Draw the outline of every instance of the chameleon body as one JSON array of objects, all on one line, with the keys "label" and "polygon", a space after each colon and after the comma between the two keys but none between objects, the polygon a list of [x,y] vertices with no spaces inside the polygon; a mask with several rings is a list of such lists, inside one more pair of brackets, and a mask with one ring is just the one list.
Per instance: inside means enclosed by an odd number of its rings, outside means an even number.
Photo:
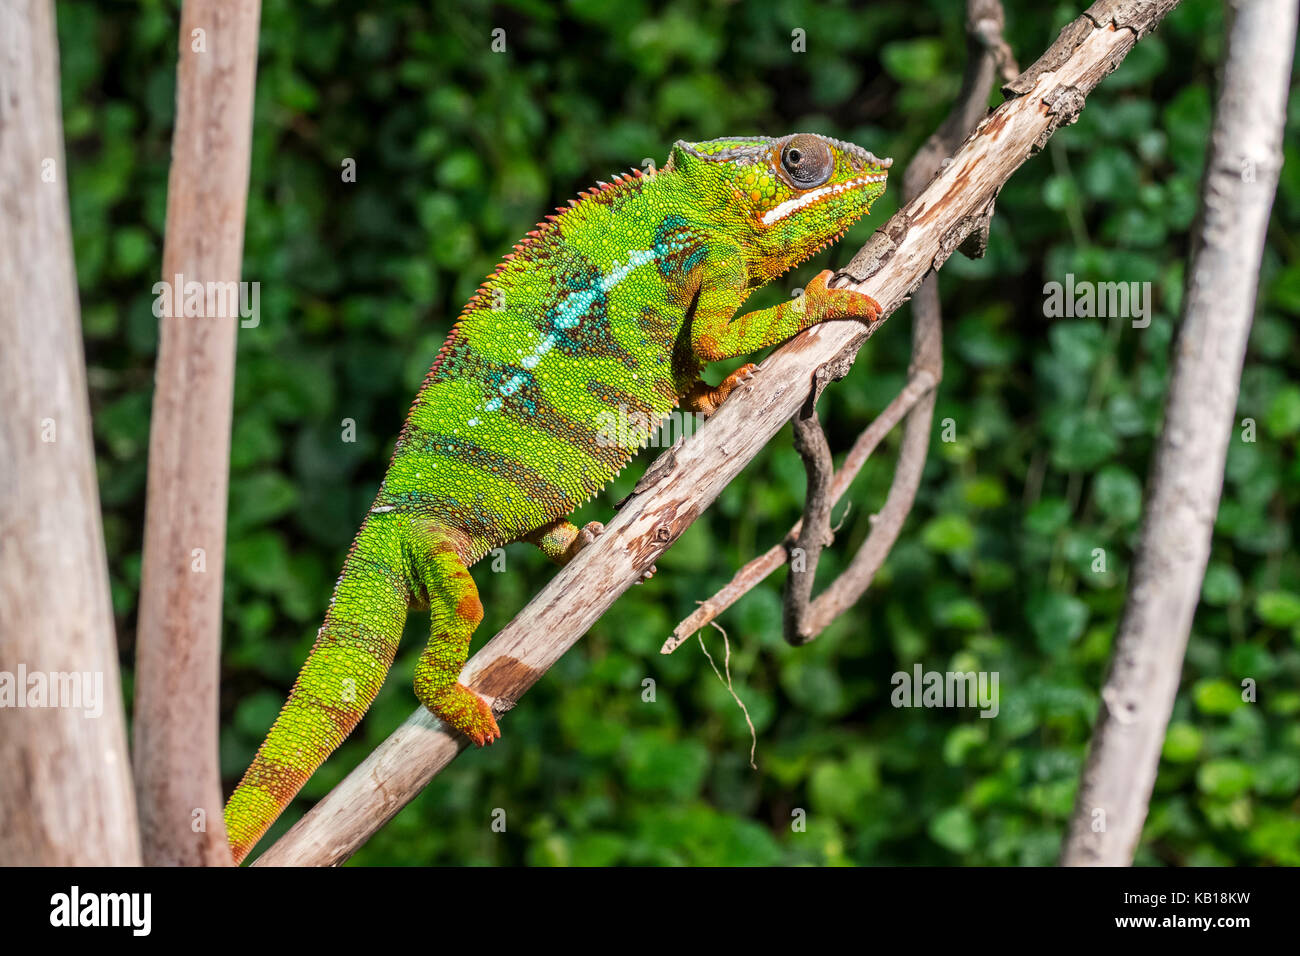
[{"label": "chameleon body", "polygon": [[[828,288],[829,271],[816,276],[801,296],[768,309],[737,314],[749,294],[837,239],[883,193],[889,163],[856,146],[807,133],[779,138],[748,137],[676,144],[661,171],[622,175],[581,195],[527,235],[477,290],[432,364],[400,433],[389,469],[345,561],[318,637],[282,711],[224,810],[235,860],[243,858],[316,769],[353,729],[374,699],[394,659],[408,609],[430,610],[430,639],[415,669],[415,694],[435,715],[482,747],[500,736],[490,705],[458,681],[483,609],[468,567],[495,547],[526,538],[562,564],[601,530],[597,522],[581,530],[564,519],[615,476],[677,405],[708,414],[750,373],[747,365],[713,388],[698,381],[704,364],[757,351],[829,318],[878,319],[878,304],[861,293]],[[613,411],[628,428],[597,428]]]}]

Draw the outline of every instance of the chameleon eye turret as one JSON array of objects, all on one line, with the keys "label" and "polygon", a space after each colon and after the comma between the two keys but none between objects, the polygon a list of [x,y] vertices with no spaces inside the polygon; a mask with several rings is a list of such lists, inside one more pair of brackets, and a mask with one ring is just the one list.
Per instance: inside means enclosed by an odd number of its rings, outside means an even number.
[{"label": "chameleon eye turret", "polygon": [[808,189],[823,185],[828,181],[835,168],[834,158],[828,144],[818,136],[798,135],[791,138],[782,151],[781,168],[787,175],[792,186],[798,189]]}]

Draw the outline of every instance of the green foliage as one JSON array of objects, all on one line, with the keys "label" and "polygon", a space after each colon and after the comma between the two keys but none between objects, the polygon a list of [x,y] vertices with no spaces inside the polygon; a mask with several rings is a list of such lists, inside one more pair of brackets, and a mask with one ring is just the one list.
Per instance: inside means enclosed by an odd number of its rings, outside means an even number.
[{"label": "green foliage", "polygon": [[[693,641],[666,658],[657,649],[675,624],[800,516],[804,476],[787,438],[778,438],[661,561],[658,577],[628,593],[505,719],[499,745],[460,758],[357,854],[358,864],[1051,864],[1059,852],[1119,616],[1165,390],[1223,38],[1221,3],[1186,0],[1002,191],[985,259],[951,258],[941,275],[947,348],[931,452],[914,513],[868,595],[808,648],[791,649],[780,640],[780,572],[721,617],[731,643],[730,671],[758,731],[757,771],[748,768],[749,727]],[[264,734],[312,641],[347,546],[374,492],[413,392],[464,301],[512,243],[553,206],[611,172],[664,158],[673,139],[808,130],[840,135],[906,162],[948,111],[965,59],[960,0],[866,4],[568,3],[264,2],[243,277],[261,282],[261,325],[239,332],[225,585],[221,765],[231,787]],[[1300,563],[1294,543],[1300,482],[1300,246],[1300,107],[1294,102],[1211,558],[1138,862],[1300,864]],[[159,274],[174,98],[177,4],[149,0],[130,6],[67,0],[58,9],[71,205],[114,602],[128,670],[139,572],[152,368],[158,341],[150,291]],[[821,404],[833,447],[842,451],[900,387],[909,355],[908,309],[885,325]],[[301,805],[322,795],[413,709],[412,660],[427,635],[415,614],[393,674],[357,734],[310,782]],[[999,714],[890,706],[891,674],[925,668],[999,673]],[[1070,273],[1079,281],[1150,281],[1153,292],[1149,327],[1120,318],[1046,318],[1043,286]],[[829,582],[863,541],[889,487],[895,434],[860,475],[818,582]],[[538,553],[513,546],[504,573],[475,568],[492,635],[554,574]],[[1007,2],[1010,44],[1027,66],[1082,5]],[[825,263],[841,263],[897,206],[901,175],[869,221],[756,305],[771,304]],[[580,516],[604,519],[638,477],[634,466]],[[506,53],[489,52],[493,29],[505,29]],[[794,29],[806,30],[807,53],[790,51]],[[703,637],[720,663],[722,638],[710,629]],[[495,807],[506,811],[506,833],[490,828]]]}]

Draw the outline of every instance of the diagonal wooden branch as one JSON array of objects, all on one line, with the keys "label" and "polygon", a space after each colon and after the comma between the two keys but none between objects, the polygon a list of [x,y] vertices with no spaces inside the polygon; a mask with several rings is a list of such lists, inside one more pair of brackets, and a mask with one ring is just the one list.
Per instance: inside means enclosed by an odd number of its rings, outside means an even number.
[{"label": "diagonal wooden branch", "polygon": [[[859,324],[839,321],[808,330],[774,353],[697,434],[677,444],[653,462],[638,487],[595,544],[580,552],[521,613],[470,660],[461,678],[504,713],[533,685],[695,520],[807,399],[810,376],[817,367],[855,353],[871,332]],[[1007,178],[1064,123],[1074,120],[1088,93],[1121,62],[1133,45],[1176,5],[1176,0],[1118,0],[1094,4],[1048,52],[1053,68],[1039,71],[1034,81],[985,119],[937,177],[866,244],[846,270],[854,286],[879,301],[886,316],[896,310],[972,231]],[[260,865],[335,865],[341,863],[413,798],[468,744],[421,708],[256,862]]]},{"label": "diagonal wooden branch", "polygon": [[1252,321],[1266,229],[1283,158],[1282,141],[1297,25],[1295,0],[1240,0],[1236,5],[1201,194],[1200,228],[1195,236],[1179,335],[1174,349],[1170,387],[1112,665],[1101,694],[1102,703],[1063,853],[1063,865],[1131,865],[1147,814],[1166,731],[1180,681],[1185,650],[1210,551],[1248,336]]}]

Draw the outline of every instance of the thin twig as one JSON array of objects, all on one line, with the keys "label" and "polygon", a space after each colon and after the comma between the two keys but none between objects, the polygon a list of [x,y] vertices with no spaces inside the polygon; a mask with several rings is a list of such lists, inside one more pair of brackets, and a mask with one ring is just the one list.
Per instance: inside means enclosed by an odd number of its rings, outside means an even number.
[{"label": "thin twig", "polygon": [[787,642],[797,645],[805,643],[813,637],[804,633],[802,625],[807,615],[811,592],[822,549],[834,541],[830,526],[832,502],[830,496],[834,471],[830,448],[816,411],[816,402],[827,379],[820,368],[815,378],[816,383],[805,404],[792,419],[795,448],[803,460],[807,477],[806,503],[800,531],[790,551],[790,571],[786,580],[784,603],[784,632]]},{"label": "thin twig", "polygon": [[752,769],[757,769],[755,758],[757,739],[756,731],[747,707],[734,689],[730,668],[730,659],[731,653],[729,640],[726,631],[714,621],[713,626],[721,633],[724,643],[724,664],[725,674],[719,671],[703,639],[703,631],[699,633],[698,637],[701,649],[719,680],[724,686],[740,708],[744,716],[751,735],[750,765]]}]

